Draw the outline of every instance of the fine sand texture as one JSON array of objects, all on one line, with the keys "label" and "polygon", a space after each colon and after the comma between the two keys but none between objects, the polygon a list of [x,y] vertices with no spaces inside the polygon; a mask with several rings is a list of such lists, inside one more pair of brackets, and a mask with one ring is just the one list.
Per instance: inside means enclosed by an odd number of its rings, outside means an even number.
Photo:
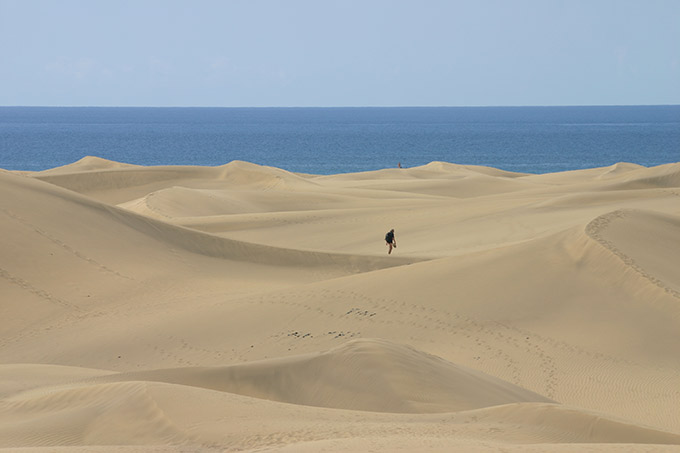
[{"label": "fine sand texture", "polygon": [[[219,167],[139,166],[88,157],[72,164],[41,172],[0,172],[0,451],[101,453],[237,451],[322,452],[680,452],[680,162],[649,168],[633,164],[541,175],[517,174],[491,168],[435,162],[419,167],[323,176],[303,174],[237,161]],[[397,247],[388,255],[383,235],[394,227]]]}]

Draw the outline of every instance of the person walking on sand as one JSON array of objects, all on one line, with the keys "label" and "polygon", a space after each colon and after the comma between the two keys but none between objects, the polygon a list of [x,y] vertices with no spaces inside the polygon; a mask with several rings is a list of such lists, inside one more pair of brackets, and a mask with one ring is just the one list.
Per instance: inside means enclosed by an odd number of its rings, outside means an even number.
[{"label": "person walking on sand", "polygon": [[385,236],[386,245],[390,246],[389,247],[388,254],[391,254],[392,250],[392,249],[397,247],[396,241],[394,233],[394,229],[391,229]]}]

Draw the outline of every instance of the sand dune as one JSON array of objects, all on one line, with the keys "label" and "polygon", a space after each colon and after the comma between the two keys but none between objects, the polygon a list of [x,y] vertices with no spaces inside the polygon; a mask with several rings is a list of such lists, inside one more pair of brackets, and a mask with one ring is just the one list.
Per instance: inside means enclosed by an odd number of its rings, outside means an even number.
[{"label": "sand dune", "polygon": [[467,367],[462,367],[413,349],[384,340],[362,339],[349,341],[327,352],[213,368],[187,368],[125,373],[97,380],[115,380],[154,381],[194,386],[271,400],[303,405],[378,412],[414,413],[451,412],[521,402],[550,402],[547,398]]},{"label": "sand dune", "polygon": [[667,164],[655,168],[650,171],[643,169],[628,173],[625,177],[619,179],[625,180],[609,187],[605,186],[606,189],[614,189],[625,190],[659,188],[676,188],[680,187],[680,165],[676,164]]},{"label": "sand dune", "polygon": [[[217,167],[141,167],[87,156],[74,164],[38,173],[0,171],[0,362],[0,451],[220,451],[243,450],[302,451],[680,451],[680,163],[649,168],[631,164],[543,175],[528,175],[481,167],[436,162],[420,167],[328,176],[302,175],[240,161]],[[388,256],[382,236],[389,228],[396,228],[398,248]]]},{"label": "sand dune", "polygon": [[94,156],[86,156],[81,159],[73,163],[39,172],[42,175],[54,175],[78,173],[93,171],[99,171],[117,169],[124,169],[141,168],[138,166],[121,162],[117,162]]},{"label": "sand dune", "polygon": [[[676,450],[680,436],[608,418],[603,414],[547,403],[515,403],[476,410],[424,415],[363,412],[289,405],[196,387],[141,381],[53,387],[41,392],[27,392],[4,401],[0,411],[0,421],[11,416],[11,423],[3,423],[0,432],[7,448],[34,447],[54,445],[88,448],[111,446],[104,451],[120,451],[114,446],[121,445],[120,433],[126,433],[125,444],[137,446],[135,451],[155,451],[160,446],[180,451],[224,449],[237,451],[287,446],[294,450],[317,451],[325,444],[330,450],[363,451],[367,445],[390,451],[417,448],[439,451],[450,449],[465,451],[519,450],[516,440],[522,439],[528,448],[535,447],[560,451],[582,451],[587,446],[596,451],[636,450],[653,446],[655,451]],[[474,441],[481,437],[485,442]]]},{"label": "sand dune", "polygon": [[653,283],[676,297],[680,297],[680,270],[675,264],[674,257],[680,255],[680,244],[677,240],[680,236],[680,215],[671,215],[654,212],[635,210],[617,210],[599,217],[592,221],[588,226],[587,233],[617,256],[628,266]]}]

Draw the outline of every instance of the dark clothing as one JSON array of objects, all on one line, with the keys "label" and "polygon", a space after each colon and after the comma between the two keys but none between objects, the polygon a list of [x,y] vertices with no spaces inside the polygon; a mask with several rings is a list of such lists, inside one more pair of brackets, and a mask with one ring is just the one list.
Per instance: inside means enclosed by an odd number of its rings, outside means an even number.
[{"label": "dark clothing", "polygon": [[385,241],[388,243],[392,243],[394,239],[394,233],[391,231],[387,233],[385,237]]}]

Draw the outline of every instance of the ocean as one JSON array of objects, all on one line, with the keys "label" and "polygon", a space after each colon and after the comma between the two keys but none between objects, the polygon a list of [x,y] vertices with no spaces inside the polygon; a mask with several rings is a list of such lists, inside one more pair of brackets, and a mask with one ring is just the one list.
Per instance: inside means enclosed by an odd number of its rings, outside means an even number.
[{"label": "ocean", "polygon": [[333,174],[422,165],[434,161],[487,166],[523,173],[547,173],[612,165],[620,161],[650,166],[680,161],[680,106],[595,106],[589,107],[448,107],[356,108],[179,108],[75,107],[0,107],[0,169],[38,171],[71,163],[89,155],[126,163],[145,165],[190,165],[215,166],[239,160],[310,174]]}]

